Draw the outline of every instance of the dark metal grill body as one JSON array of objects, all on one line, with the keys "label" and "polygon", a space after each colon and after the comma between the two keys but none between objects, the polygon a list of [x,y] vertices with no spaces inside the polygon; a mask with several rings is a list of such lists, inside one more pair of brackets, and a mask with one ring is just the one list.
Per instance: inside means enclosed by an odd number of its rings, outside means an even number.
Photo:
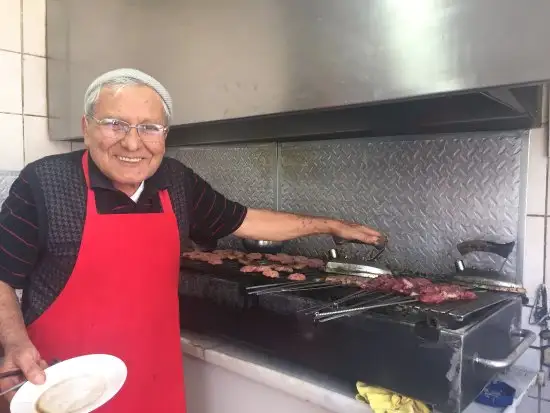
[{"label": "dark metal grill body", "polygon": [[522,343],[522,338],[513,334],[519,327],[522,303],[520,297],[503,293],[480,293],[479,299],[471,302],[447,303],[437,306],[410,304],[373,310],[357,315],[320,324],[314,322],[311,315],[304,315],[300,310],[349,293],[350,289],[343,287],[335,289],[251,296],[246,294],[245,287],[268,282],[265,278],[238,273],[238,267],[232,265],[212,266],[201,263],[184,261],[180,291],[180,315],[182,328],[243,342],[273,357],[289,361],[318,374],[326,375],[349,387],[351,393],[357,380],[390,389],[433,405],[442,413],[458,413],[467,407],[499,370],[479,360],[504,360]]}]

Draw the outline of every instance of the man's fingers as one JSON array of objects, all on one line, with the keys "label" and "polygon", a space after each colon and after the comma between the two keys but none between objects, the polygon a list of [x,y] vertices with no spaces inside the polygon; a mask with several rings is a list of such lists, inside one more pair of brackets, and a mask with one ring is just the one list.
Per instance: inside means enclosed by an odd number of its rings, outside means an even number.
[{"label": "man's fingers", "polygon": [[370,227],[357,224],[347,224],[347,228],[345,228],[342,234],[344,238],[349,239],[356,239],[370,245],[381,246],[385,244],[387,240],[385,235],[378,231]]},{"label": "man's fingers", "polygon": [[43,384],[45,381],[45,375],[43,370],[35,363],[32,364],[24,369],[22,367],[22,370],[26,378],[32,383],[38,385]]},{"label": "man's fingers", "polygon": [[363,237],[367,243],[373,244],[376,245],[380,244],[384,244],[386,240],[386,236],[380,232],[369,227],[365,226],[361,226],[360,229],[363,233]]},{"label": "man's fingers", "polygon": [[365,239],[367,244],[372,245],[378,246],[383,244],[383,239],[379,236],[374,236],[370,235],[372,236],[366,236]]},{"label": "man's fingers", "polygon": [[361,226],[361,228],[366,235],[375,237],[379,237],[383,236],[380,232],[374,229],[367,226]]},{"label": "man's fingers", "polygon": [[[6,352],[0,372],[6,372],[20,369],[22,373],[18,376],[12,376],[0,380],[0,390],[3,392],[11,390],[2,396],[9,402],[14,396],[17,390],[23,382],[28,381],[34,384],[39,385],[45,383],[45,374],[44,370],[47,366],[46,362],[42,360],[38,351],[31,343],[23,343],[22,345],[10,347]],[[16,389],[10,390],[16,386]]]},{"label": "man's fingers", "polygon": [[34,358],[26,356],[22,356],[19,360],[18,364],[24,375],[27,380],[36,385],[43,384],[45,380],[45,375],[43,370],[36,360]]}]

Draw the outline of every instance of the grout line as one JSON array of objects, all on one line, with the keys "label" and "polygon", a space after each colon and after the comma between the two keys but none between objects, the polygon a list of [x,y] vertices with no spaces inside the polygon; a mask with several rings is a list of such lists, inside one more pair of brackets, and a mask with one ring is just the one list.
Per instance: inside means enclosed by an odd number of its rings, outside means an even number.
[{"label": "grout line", "polygon": [[546,216],[546,214],[528,214],[525,216],[530,217],[536,217],[545,218]]},{"label": "grout line", "polygon": [[[21,54],[23,55],[35,57],[42,58],[46,59],[47,57],[46,56],[30,53],[25,53],[21,51],[15,51],[13,50],[6,49],[0,48],[0,51],[10,53]],[[20,50],[23,50],[23,41],[21,45],[22,47],[22,49]],[[21,13],[22,15],[22,10]]]},{"label": "grout line", "polygon": [[24,17],[23,15],[24,11],[24,0],[20,0],[20,27],[21,57],[21,91],[22,123],[22,136],[23,162],[23,166],[27,165],[26,164],[26,156],[25,133],[25,123],[24,119],[25,109],[25,105],[24,90],[25,92],[24,83],[24,46],[24,29],[23,25]]},{"label": "grout line", "polygon": [[[0,51],[9,53],[22,54],[22,51],[15,51],[13,50],[0,48]],[[21,13],[22,15],[22,11],[21,9]]]},{"label": "grout line", "polygon": [[[0,114],[12,115],[21,116],[35,117],[42,118],[46,118],[50,119],[50,118],[46,115],[42,115],[30,114],[19,113],[4,111],[0,111]],[[51,119],[56,119],[56,117],[52,117]]]}]

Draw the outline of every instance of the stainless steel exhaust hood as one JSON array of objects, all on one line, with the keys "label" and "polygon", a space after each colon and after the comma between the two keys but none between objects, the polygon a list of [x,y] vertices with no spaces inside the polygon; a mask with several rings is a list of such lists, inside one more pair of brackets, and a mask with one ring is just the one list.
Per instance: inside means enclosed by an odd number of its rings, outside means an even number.
[{"label": "stainless steel exhaust hood", "polygon": [[550,51],[545,50],[546,41],[550,38],[550,2],[546,0],[519,1],[515,0],[231,0],[132,0],[81,2],[66,0],[47,0],[48,98],[51,136],[56,139],[72,139],[80,136],[79,119],[82,113],[82,97],[86,87],[98,73],[117,67],[135,67],[148,72],[164,83],[173,95],[175,112],[169,142],[174,145],[249,140],[319,137],[338,132],[372,135],[533,127],[542,121],[541,107],[546,81],[550,80]]}]

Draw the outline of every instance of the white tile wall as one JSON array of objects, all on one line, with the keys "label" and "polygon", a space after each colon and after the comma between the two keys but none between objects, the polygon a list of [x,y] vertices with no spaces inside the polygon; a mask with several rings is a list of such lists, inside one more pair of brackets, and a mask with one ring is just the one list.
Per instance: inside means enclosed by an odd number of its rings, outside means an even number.
[{"label": "white tile wall", "polygon": [[25,146],[24,150],[25,156],[25,162],[29,163],[46,156],[70,151],[71,147],[69,142],[52,141],[48,137],[48,120],[46,117],[28,116],[24,116],[24,138]]},{"label": "white tile wall", "polygon": [[23,155],[24,151],[23,146],[23,120],[21,115],[6,114],[0,113],[0,125],[3,125],[0,129],[0,140],[1,144],[0,157],[0,170],[17,171],[22,169],[24,165],[24,159]]},{"label": "white tile wall", "polygon": [[70,151],[71,143],[50,141],[47,132],[47,114],[46,39],[46,23],[45,0],[0,0],[0,123],[1,127],[0,132],[0,170],[19,171],[26,164],[46,155]]},{"label": "white tile wall", "polygon": [[24,114],[40,116],[48,116],[47,107],[46,82],[46,58],[28,55],[23,55],[23,76],[24,80],[23,85],[23,104]]},{"label": "white tile wall", "polygon": [[[540,352],[535,349],[528,349],[525,354],[521,356],[516,363],[518,366],[522,366],[528,369],[536,371],[540,363]],[[538,334],[540,331],[540,327],[535,325],[530,325],[529,322],[530,313],[529,308],[524,308],[522,315],[522,325],[526,328],[531,330]],[[532,346],[539,346],[540,342],[538,338]]]},{"label": "white tile wall", "polygon": [[544,272],[544,257],[545,235],[545,218],[542,216],[527,216],[525,236],[525,252],[524,256],[523,281],[525,287],[530,301],[534,300],[537,288],[543,282]]},{"label": "white tile wall", "polygon": [[45,0],[23,0],[23,53],[46,57],[46,26],[45,24],[46,8]]},{"label": "white tile wall", "polygon": [[[528,292],[531,304],[538,286],[545,282],[550,288],[550,237],[549,230],[550,198],[547,193],[548,179],[548,137],[546,128],[539,128],[531,131],[529,157],[527,191],[527,210],[523,278],[523,282]],[[540,351],[536,349],[531,349],[519,359],[517,363],[532,369],[540,369]],[[518,409],[518,413],[538,413],[537,389],[532,389],[529,398],[525,398],[522,404]],[[536,332],[540,333],[540,327],[529,324],[529,314],[530,308],[524,308],[523,321],[523,326]],[[550,403],[542,400],[540,413],[550,412]],[[544,397],[550,393],[550,384],[541,390]],[[537,347],[541,344],[548,344],[536,340],[533,346]]]},{"label": "white tile wall", "polygon": [[22,57],[19,53],[4,51],[0,51],[0,77],[2,84],[0,96],[0,112],[7,113],[22,114]]},{"label": "white tile wall", "polygon": [[546,195],[547,163],[547,139],[543,128],[533,129],[530,133],[530,142],[531,142],[529,154],[528,180],[527,197],[527,214],[544,215],[546,207]]},{"label": "white tile wall", "polygon": [[21,4],[19,0],[0,0],[0,49],[21,52],[21,23],[20,19],[21,15]]}]

